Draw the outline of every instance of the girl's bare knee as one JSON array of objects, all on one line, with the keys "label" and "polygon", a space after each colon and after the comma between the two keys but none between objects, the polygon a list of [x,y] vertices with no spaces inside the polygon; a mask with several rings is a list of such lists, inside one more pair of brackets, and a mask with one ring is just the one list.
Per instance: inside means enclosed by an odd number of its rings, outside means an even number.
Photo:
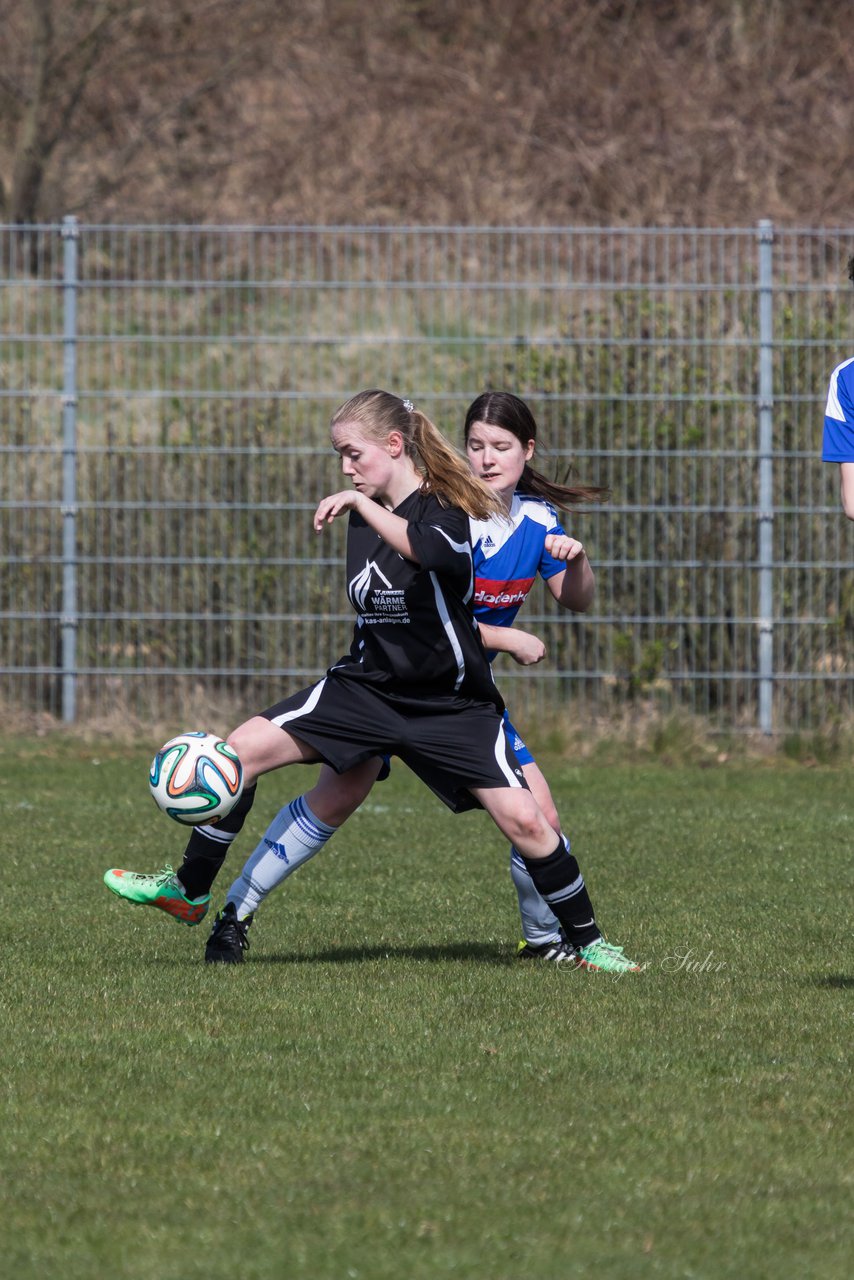
[{"label": "girl's bare knee", "polygon": [[508,819],[514,844],[519,843],[526,845],[550,839],[553,835],[553,829],[530,792],[524,792],[514,800]]},{"label": "girl's bare knee", "polygon": [[324,822],[332,826],[340,826],[363,802],[369,793],[379,770],[379,760],[375,768],[359,766],[338,776],[328,767],[323,768],[314,787],[307,795],[306,799],[313,813]]}]

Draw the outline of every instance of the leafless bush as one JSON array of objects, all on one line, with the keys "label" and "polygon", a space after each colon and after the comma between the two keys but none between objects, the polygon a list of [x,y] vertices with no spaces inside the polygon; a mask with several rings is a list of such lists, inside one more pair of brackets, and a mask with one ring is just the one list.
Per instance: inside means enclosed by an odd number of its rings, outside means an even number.
[{"label": "leafless bush", "polygon": [[[127,0],[0,0],[7,69],[0,77],[0,194],[10,221],[78,212],[90,220],[293,222],[450,222],[654,225],[746,225],[765,215],[790,223],[850,220],[854,179],[847,163],[850,86],[854,64],[846,7],[819,0],[805,7],[789,0],[717,0],[701,5],[605,0],[448,0],[439,7],[414,0],[319,0],[293,7],[270,0],[156,0],[142,7]],[[26,168],[35,158],[42,170],[38,182]]]}]

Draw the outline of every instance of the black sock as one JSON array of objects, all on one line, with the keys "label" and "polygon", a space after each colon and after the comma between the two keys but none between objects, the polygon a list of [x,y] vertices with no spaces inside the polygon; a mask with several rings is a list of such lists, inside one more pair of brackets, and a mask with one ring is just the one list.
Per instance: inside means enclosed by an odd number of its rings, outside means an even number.
[{"label": "black sock", "polygon": [[188,898],[195,899],[208,894],[225,859],[231,844],[241,830],[254,801],[256,786],[252,785],[244,791],[235,807],[217,824],[203,825],[194,829],[187,844],[182,865],[176,874]]},{"label": "black sock", "polygon": [[529,858],[522,855],[524,863],[538,892],[542,896],[558,919],[569,942],[578,947],[585,946],[599,938],[600,932],[595,920],[593,908],[576,860],[561,841],[553,853],[544,859]]}]

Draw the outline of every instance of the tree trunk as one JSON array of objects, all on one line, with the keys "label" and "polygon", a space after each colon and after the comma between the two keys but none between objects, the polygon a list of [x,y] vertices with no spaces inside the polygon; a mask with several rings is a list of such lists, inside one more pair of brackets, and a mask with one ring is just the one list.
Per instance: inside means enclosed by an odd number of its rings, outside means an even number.
[{"label": "tree trunk", "polygon": [[33,39],[34,72],[31,95],[27,101],[19,129],[11,183],[8,195],[8,218],[11,223],[31,223],[37,221],[45,168],[54,144],[50,139],[48,116],[48,90],[49,69],[53,46],[53,30],[51,0],[31,0],[31,12]]}]

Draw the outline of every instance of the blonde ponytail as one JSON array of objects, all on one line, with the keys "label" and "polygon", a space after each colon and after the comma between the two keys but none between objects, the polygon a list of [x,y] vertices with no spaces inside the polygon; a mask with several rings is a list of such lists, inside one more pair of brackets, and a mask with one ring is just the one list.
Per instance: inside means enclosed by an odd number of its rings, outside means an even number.
[{"label": "blonde ponytail", "polygon": [[434,494],[441,503],[458,507],[471,517],[480,520],[496,514],[506,517],[506,510],[500,499],[482,482],[475,477],[468,462],[444,437],[432,422],[419,410],[413,409],[410,415],[413,421],[413,442],[420,459],[419,469],[424,476],[423,490]]},{"label": "blonde ponytail", "polygon": [[467,459],[449,443],[428,417],[409,402],[381,389],[362,391],[340,406],[332,416],[331,427],[343,422],[357,422],[365,435],[378,441],[385,440],[392,431],[398,431],[402,436],[406,452],[422,477],[421,491],[432,493],[442,505],[458,507],[474,519],[485,519],[494,514],[506,517],[506,510],[500,499],[482,482],[473,475]]}]

